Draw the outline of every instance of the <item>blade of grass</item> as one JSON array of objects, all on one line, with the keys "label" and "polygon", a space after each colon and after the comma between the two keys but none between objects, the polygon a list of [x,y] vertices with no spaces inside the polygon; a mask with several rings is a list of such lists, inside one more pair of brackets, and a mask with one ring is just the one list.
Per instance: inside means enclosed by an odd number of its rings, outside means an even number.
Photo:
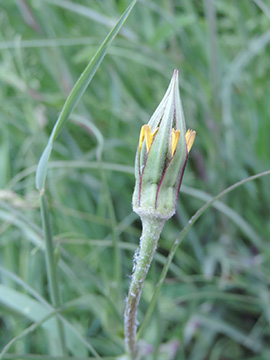
[{"label": "blade of grass", "polygon": [[[42,240],[42,232],[40,228],[35,226],[35,224],[29,222],[27,218],[16,211],[11,207],[0,201],[0,206],[8,210],[8,212],[3,211],[2,212],[0,208],[0,219],[17,227],[25,234],[27,239],[34,245],[39,249],[45,252],[45,246]],[[75,262],[78,269],[78,262],[76,262],[76,257],[70,255],[63,249],[61,249],[61,258],[59,261],[59,266],[66,277],[71,277],[72,281],[78,282],[78,278],[76,277],[74,272],[69,267],[67,263],[65,263],[65,259],[69,262]],[[117,317],[122,319],[118,309],[117,308],[110,295],[106,292],[104,287],[102,283],[98,279],[98,278],[92,275],[88,268],[87,275],[91,280],[98,288],[101,294],[105,297],[117,316]],[[116,227],[116,231],[118,234],[118,227]],[[110,226],[109,222],[106,226]],[[0,267],[0,273],[2,270],[0,265]],[[120,242],[119,245],[122,249]],[[92,217],[90,221],[93,221]],[[82,271],[81,267],[79,271]]]},{"label": "blade of grass", "polygon": [[261,0],[253,0],[256,5],[263,11],[266,16],[270,19],[270,8]]},{"label": "blade of grass", "polygon": [[[256,232],[248,222],[234,210],[222,202],[216,201],[213,207],[218,210],[229,218],[249,239],[254,245],[260,249],[264,247],[262,239]],[[207,202],[211,200],[214,197],[200,190],[189,187],[183,185],[181,189],[183,193],[201,200]]]},{"label": "blade of grass", "polygon": [[[58,284],[58,276],[54,245],[50,220],[50,215],[44,191],[42,191],[40,197],[40,203],[42,223],[45,242],[46,252],[45,250],[46,263],[48,280],[50,289],[50,293],[53,306],[57,309],[61,304],[60,293]],[[57,318],[57,324],[59,335],[61,347],[62,354],[66,356],[66,348],[65,337],[63,325]]]},{"label": "blade of grass", "polygon": [[[11,309],[12,310],[21,312],[21,307],[23,310],[24,306],[18,306],[18,299],[24,299],[24,303],[29,307],[30,302],[37,310],[35,313],[31,312],[24,313],[22,310],[22,315],[27,316],[30,320],[39,322],[42,317],[42,315],[55,314],[65,327],[65,331],[68,339],[68,346],[70,351],[72,352],[72,348],[75,340],[78,340],[80,344],[75,344],[75,348],[78,346],[84,345],[96,358],[101,359],[93,347],[77,330],[74,326],[61,315],[61,312],[73,305],[73,299],[69,302],[64,304],[59,308],[55,309],[38,293],[31,287],[15,274],[4,268],[0,266],[0,273],[8,278],[13,280],[16,284],[23,288],[30,295],[6,288],[4,295],[2,299]],[[48,325],[45,326],[51,333],[52,329]],[[7,295],[8,293],[14,295],[8,299]],[[0,353],[0,359],[4,354]],[[0,283],[0,290],[2,285]],[[44,322],[40,323],[41,326]],[[1,295],[0,297],[0,303],[1,301]]]},{"label": "blade of grass", "polygon": [[[68,346],[72,353],[72,347],[76,338],[80,341],[80,345],[76,343],[74,347],[83,345],[87,349],[94,355],[96,359],[101,359],[91,344],[82,337],[75,327],[66,320],[60,313],[62,311],[66,309],[70,306],[70,303],[66,303],[56,310],[49,304],[38,294],[14,274],[8,273],[7,271],[0,269],[3,272],[28,290],[30,290],[31,295],[35,295],[38,301],[34,300],[29,296],[0,284],[0,304],[15,312],[19,313],[34,322],[30,327],[25,329],[22,333],[12,339],[2,350],[0,354],[0,359],[2,359],[14,342],[38,328],[38,327],[43,326],[51,336],[56,333],[56,329],[57,323],[53,322],[58,319],[65,326],[68,342]],[[55,320],[52,316],[58,317]]]},{"label": "blade of grass", "polygon": [[58,119],[53,129],[47,145],[39,161],[36,176],[36,187],[40,192],[44,187],[46,177],[48,164],[54,141],[67,121],[71,113],[78,103],[95,74],[108,50],[108,48],[124,24],[131,12],[137,1],[138,0],[133,0],[129,6],[112,29],[99,48],[75,84],[66,100]]},{"label": "blade of grass", "polygon": [[5,345],[0,354],[0,359],[2,359],[5,357],[4,356],[13,344],[17,341],[28,335],[33,332],[39,327],[56,315],[60,310],[58,309],[56,309],[42,317],[40,318],[42,319],[34,323],[28,327],[22,332],[20,334],[13,338]]}]

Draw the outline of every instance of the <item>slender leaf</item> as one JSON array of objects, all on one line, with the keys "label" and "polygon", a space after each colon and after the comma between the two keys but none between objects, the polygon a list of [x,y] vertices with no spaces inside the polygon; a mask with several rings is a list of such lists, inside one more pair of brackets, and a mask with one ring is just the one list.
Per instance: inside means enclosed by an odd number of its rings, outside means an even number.
[{"label": "slender leaf", "polygon": [[54,141],[67,121],[71,113],[78,103],[95,74],[108,50],[110,45],[124,24],[131,12],[137,0],[133,0],[129,7],[126,10],[112,29],[91,60],[75,84],[68,97],[63,107],[59,117],[53,129],[46,147],[41,157],[37,168],[36,177],[36,187],[40,192],[44,187],[50,155],[52,150]]}]

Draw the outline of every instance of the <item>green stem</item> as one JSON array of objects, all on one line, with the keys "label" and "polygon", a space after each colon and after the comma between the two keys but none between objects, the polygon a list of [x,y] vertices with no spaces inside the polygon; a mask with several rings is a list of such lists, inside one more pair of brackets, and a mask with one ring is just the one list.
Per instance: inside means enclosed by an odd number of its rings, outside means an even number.
[{"label": "green stem", "polygon": [[142,220],[142,235],[140,241],[139,255],[135,253],[134,260],[135,269],[133,273],[128,296],[125,313],[125,335],[126,347],[130,354],[132,360],[136,360],[138,355],[138,349],[136,343],[137,320],[136,319],[137,310],[139,302],[144,281],[147,275],[153,256],[155,252],[160,235],[165,222],[166,221],[151,217],[144,217]]},{"label": "green stem", "polygon": [[[52,303],[55,308],[57,308],[61,306],[60,294],[58,284],[58,278],[54,248],[53,238],[48,205],[45,195],[45,190],[43,189],[40,193],[40,199],[41,215],[46,251],[45,251],[47,274],[50,294]],[[57,324],[60,341],[62,355],[66,355],[66,348],[64,330],[62,322],[57,318]]]}]

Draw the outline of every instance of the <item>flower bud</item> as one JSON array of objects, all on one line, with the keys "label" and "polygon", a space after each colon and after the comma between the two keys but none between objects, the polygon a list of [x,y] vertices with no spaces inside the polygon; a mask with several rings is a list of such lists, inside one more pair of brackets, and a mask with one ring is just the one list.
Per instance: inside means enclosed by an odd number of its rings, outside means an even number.
[{"label": "flower bud", "polygon": [[136,182],[133,197],[133,208],[136,213],[143,218],[151,216],[165,221],[175,214],[179,191],[189,152],[193,144],[195,137],[195,131],[191,130],[186,131],[185,121],[180,96],[178,80],[178,71],[175,70],[167,91],[164,96],[147,125],[142,125],[136,157],[135,168],[135,172]]}]

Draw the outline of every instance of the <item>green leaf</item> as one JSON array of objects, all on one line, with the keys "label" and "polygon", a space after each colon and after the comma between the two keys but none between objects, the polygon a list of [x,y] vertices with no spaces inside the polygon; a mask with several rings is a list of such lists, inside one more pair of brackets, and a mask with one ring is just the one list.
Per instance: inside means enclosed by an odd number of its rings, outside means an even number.
[{"label": "green leaf", "polygon": [[[12,289],[4,285],[0,284],[0,304],[5,307],[12,311],[17,313],[34,322],[38,322],[51,313],[53,309],[42,304],[35,300],[31,297],[18,291]],[[82,343],[74,334],[70,327],[65,323],[65,333],[67,340],[67,345],[70,351],[76,356],[87,356],[87,349]],[[60,344],[60,341],[58,333],[57,324],[55,316],[40,324],[41,326],[46,332],[48,337],[53,343]]]},{"label": "green leaf", "polygon": [[124,24],[137,1],[138,0],[133,0],[129,7],[125,11],[112,29],[99,48],[75,84],[66,100],[59,117],[52,131],[50,138],[38,164],[36,176],[36,188],[40,191],[44,188],[49,160],[54,141],[67,121],[71,113],[78,103],[95,74],[108,50],[110,45]]}]

